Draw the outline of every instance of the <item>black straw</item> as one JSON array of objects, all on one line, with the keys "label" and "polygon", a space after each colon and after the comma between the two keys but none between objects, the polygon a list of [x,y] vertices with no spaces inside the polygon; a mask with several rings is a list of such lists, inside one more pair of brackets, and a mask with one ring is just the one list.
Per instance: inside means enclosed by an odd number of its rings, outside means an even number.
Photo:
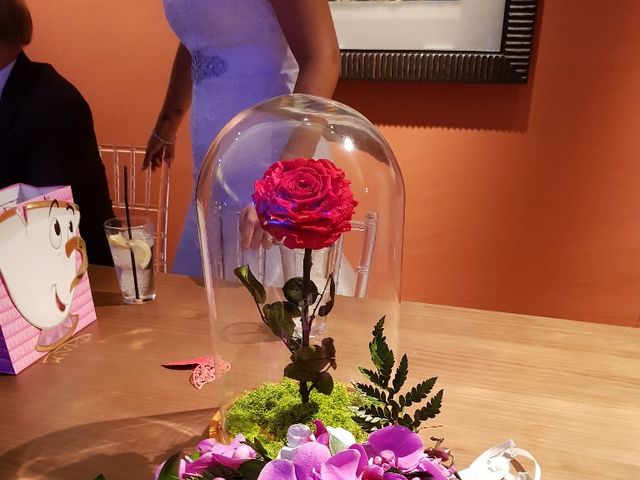
[{"label": "black straw", "polygon": [[[132,234],[130,216],[129,210],[128,191],[128,172],[126,164],[124,167],[124,194],[125,212],[128,232],[130,242],[132,239]],[[139,300],[140,298],[138,282],[137,276],[137,272],[134,253],[129,245],[131,259],[133,276],[136,299]]]}]

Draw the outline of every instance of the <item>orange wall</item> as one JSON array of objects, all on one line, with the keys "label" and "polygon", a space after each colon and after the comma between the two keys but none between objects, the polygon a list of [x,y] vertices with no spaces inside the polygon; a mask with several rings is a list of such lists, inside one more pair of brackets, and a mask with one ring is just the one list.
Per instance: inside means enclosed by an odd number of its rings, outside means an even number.
[{"label": "orange wall", "polygon": [[[407,220],[405,234],[404,299],[636,326],[640,311],[640,108],[640,63],[638,59],[640,2],[593,0],[547,0],[541,9],[536,60],[532,79],[528,85],[477,85],[341,82],[335,98],[356,108],[380,126],[396,154],[404,172],[407,191]],[[163,18],[160,0],[29,0],[36,26],[35,40],[29,51],[35,59],[49,61],[78,86],[93,107],[100,142],[144,143],[161,102],[175,41]],[[182,128],[179,160],[173,170],[170,238],[178,237],[188,198],[189,150],[186,130]]]}]

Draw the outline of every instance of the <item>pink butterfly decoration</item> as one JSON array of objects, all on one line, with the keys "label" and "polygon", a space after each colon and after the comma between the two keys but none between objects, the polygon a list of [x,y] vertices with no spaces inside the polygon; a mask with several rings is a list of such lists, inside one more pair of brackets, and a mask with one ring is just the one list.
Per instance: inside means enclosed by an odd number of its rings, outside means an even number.
[{"label": "pink butterfly decoration", "polygon": [[221,375],[229,371],[231,367],[230,363],[224,360],[218,354],[214,357],[211,356],[199,357],[189,360],[179,361],[162,364],[164,368],[180,370],[192,369],[189,380],[192,386],[197,389],[201,389],[205,385],[213,381]]}]

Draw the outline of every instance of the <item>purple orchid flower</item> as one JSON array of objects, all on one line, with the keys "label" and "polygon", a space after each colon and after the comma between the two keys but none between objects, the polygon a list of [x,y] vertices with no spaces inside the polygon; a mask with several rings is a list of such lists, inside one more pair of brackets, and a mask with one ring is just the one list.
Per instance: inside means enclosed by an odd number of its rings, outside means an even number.
[{"label": "purple orchid flower", "polygon": [[399,426],[389,426],[371,434],[364,445],[355,444],[331,456],[329,448],[316,440],[299,445],[290,459],[278,459],[266,465],[257,480],[404,480],[408,479],[401,472],[425,471],[431,474],[435,480],[448,480],[450,475],[446,475],[423,453],[424,445],[419,436],[407,428]]},{"label": "purple orchid flower", "polygon": [[[396,480],[407,478],[399,473],[387,472],[391,467],[406,473],[417,471],[430,473],[434,480],[448,480],[451,475],[448,469],[441,465],[441,460],[428,457],[424,452],[424,445],[419,435],[404,426],[392,425],[376,431],[370,434],[367,442],[363,447],[369,456],[370,464],[365,470],[366,476],[363,474],[362,480]],[[380,475],[381,471],[385,474]]]},{"label": "purple orchid flower", "polygon": [[[431,458],[425,454],[423,442],[418,435],[405,427],[395,425],[383,428],[372,433],[364,444],[355,443],[345,448],[343,441],[339,451],[331,450],[329,445],[320,442],[315,438],[331,436],[331,429],[325,429],[323,424],[318,424],[316,430],[316,436],[312,435],[310,429],[301,425],[292,426],[288,436],[289,445],[287,457],[279,458],[266,464],[259,475],[258,480],[407,480],[407,474],[418,472],[428,472],[434,480],[451,480],[453,470],[443,466],[440,458]],[[201,475],[210,465],[216,465],[237,468],[246,461],[256,457],[256,452],[244,443],[244,437],[238,434],[228,446],[211,439],[203,440],[198,446],[200,457],[192,462],[188,457],[181,460],[179,468],[179,479],[192,475]]]}]

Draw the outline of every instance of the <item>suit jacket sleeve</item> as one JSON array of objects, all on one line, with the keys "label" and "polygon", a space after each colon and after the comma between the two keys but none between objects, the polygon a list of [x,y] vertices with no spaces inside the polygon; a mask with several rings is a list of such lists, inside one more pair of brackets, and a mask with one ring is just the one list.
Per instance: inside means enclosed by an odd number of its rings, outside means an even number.
[{"label": "suit jacket sleeve", "polygon": [[32,179],[34,184],[49,185],[62,184],[71,186],[75,202],[79,205],[81,214],[80,232],[87,244],[89,262],[96,264],[113,264],[102,223],[113,216],[112,207],[104,167],[100,158],[93,126],[93,120],[89,106],[76,89],[69,85],[66,91],[46,102],[38,120],[38,127],[33,130],[34,135],[31,161],[26,164],[28,169],[26,177]]}]

